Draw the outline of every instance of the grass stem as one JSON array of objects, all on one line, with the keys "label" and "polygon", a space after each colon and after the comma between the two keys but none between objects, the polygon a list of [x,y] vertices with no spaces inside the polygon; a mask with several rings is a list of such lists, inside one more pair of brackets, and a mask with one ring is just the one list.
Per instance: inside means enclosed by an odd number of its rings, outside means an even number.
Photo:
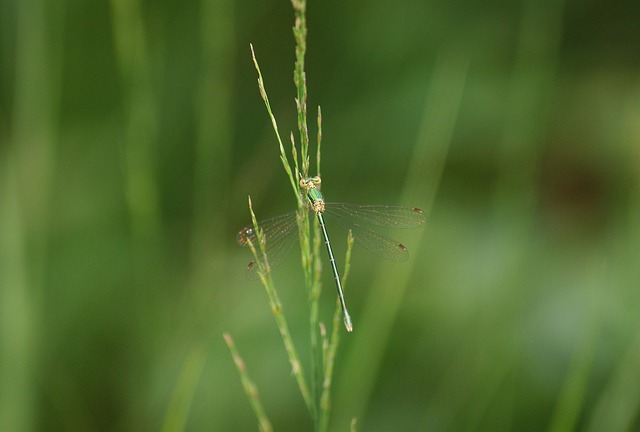
[{"label": "grass stem", "polygon": [[258,74],[258,87],[271,121],[279,146],[280,154],[280,158],[284,168],[288,176],[299,206],[297,207],[302,208],[304,204],[299,192],[298,180],[293,174],[279,131],[276,119],[272,111],[271,107],[265,87],[262,75],[255,53],[253,45],[250,44],[253,62]]},{"label": "grass stem", "polygon": [[[307,215],[307,201],[300,191],[299,180],[309,176],[310,161],[309,154],[309,133],[307,123],[307,94],[305,68],[306,38],[307,34],[306,21],[306,0],[292,0],[295,18],[293,31],[295,42],[295,53],[294,82],[296,89],[296,99],[297,121],[299,136],[299,150],[294,135],[290,134],[293,168],[286,153],[265,87],[264,80],[252,44],[251,49],[252,57],[258,76],[258,87],[272,124],[279,146],[280,158],[294,192],[298,206],[298,229],[301,251],[301,260],[306,287],[308,292],[311,372],[311,391],[309,391],[297,353],[293,345],[286,321],[282,312],[282,306],[270,276],[263,234],[260,230],[249,201],[250,210],[260,250],[249,242],[249,246],[256,257],[255,265],[263,265],[267,268],[259,268],[260,278],[265,288],[301,392],[311,414],[316,430],[326,430],[328,423],[329,402],[331,378],[337,345],[337,331],[341,324],[335,325],[330,343],[326,338],[326,330],[319,320],[319,302],[322,286],[321,282],[322,264],[319,255],[322,242],[317,221],[311,222]],[[322,120],[320,108],[318,108],[318,127],[316,160],[318,176],[320,171],[322,128]],[[256,259],[259,253],[263,259]]]},{"label": "grass stem", "polygon": [[[315,407],[309,390],[300,358],[293,342],[285,316],[282,311],[283,309],[278,293],[272,281],[268,267],[268,263],[265,248],[266,243],[262,231],[259,226],[249,196],[249,207],[253,224],[258,240],[260,252],[250,241],[249,246],[256,259],[255,262],[257,266],[262,260],[268,268],[261,268],[259,272],[259,276],[262,283],[266,290],[270,306],[274,315],[278,329],[283,340],[284,346],[289,359],[293,374],[298,384],[299,389],[307,407],[312,415],[315,416]],[[263,260],[258,259],[258,253],[262,254]]]},{"label": "grass stem", "polygon": [[267,417],[263,406],[260,400],[258,391],[256,386],[249,376],[245,363],[241,356],[239,355],[232,338],[228,333],[224,333],[223,336],[225,341],[228,346],[241,379],[243,387],[249,399],[252,408],[258,420],[259,428],[259,432],[271,432],[273,429],[270,422]]},{"label": "grass stem", "polygon": [[206,358],[205,352],[201,346],[196,346],[189,354],[185,360],[174,390],[169,407],[166,412],[162,432],[177,432],[185,430],[186,425],[191,405]]}]

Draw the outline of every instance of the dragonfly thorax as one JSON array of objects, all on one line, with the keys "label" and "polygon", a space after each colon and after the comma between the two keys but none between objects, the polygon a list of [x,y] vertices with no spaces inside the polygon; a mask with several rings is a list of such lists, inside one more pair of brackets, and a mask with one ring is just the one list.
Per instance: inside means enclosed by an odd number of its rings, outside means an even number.
[{"label": "dragonfly thorax", "polygon": [[300,187],[305,191],[306,195],[310,202],[310,206],[315,213],[321,213],[325,211],[325,205],[323,197],[321,193],[316,186],[322,182],[319,176],[313,176],[315,177],[303,178],[300,179]]},{"label": "dragonfly thorax", "polygon": [[323,199],[321,198],[314,201],[309,197],[311,204],[311,206],[312,210],[316,213],[321,213],[325,211],[325,203]]}]

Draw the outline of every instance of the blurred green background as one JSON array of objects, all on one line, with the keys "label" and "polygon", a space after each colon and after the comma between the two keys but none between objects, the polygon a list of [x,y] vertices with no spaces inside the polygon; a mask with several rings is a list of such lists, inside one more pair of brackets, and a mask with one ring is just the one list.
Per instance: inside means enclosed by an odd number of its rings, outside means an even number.
[{"label": "blurred green background", "polygon": [[[640,4],[635,1],[543,1],[349,2],[309,1],[307,73],[311,135],[315,136],[316,106],[323,109],[322,190],[329,200],[416,206],[427,210],[430,220],[421,230],[388,233],[407,245],[413,257],[409,264],[386,263],[355,247],[347,295],[356,331],[343,335],[336,367],[332,430],[345,430],[354,416],[361,431],[640,430]],[[275,431],[311,430],[261,285],[243,277],[251,253],[235,245],[236,230],[249,223],[247,197],[250,193],[258,217],[265,218],[292,210],[296,205],[278,157],[277,144],[257,88],[249,47],[253,42],[283,138],[295,130],[293,14],[289,1],[161,1],[1,0],[0,5],[0,431],[154,431],[185,415],[185,430],[257,430],[257,425],[221,333],[230,331],[258,387]],[[274,273],[298,350],[308,360],[307,302],[296,253]],[[328,321],[336,301],[328,266],[320,313]],[[344,233],[329,224],[340,268],[344,259]]]}]

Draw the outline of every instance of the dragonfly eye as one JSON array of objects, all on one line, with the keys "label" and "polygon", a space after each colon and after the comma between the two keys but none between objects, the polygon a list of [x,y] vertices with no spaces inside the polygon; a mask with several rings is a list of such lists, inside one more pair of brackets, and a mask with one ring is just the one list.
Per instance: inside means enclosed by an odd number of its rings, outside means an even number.
[{"label": "dragonfly eye", "polygon": [[306,178],[302,178],[300,181],[300,187],[306,192],[315,187],[314,183],[312,182],[310,178],[304,179]]},{"label": "dragonfly eye", "polygon": [[299,183],[301,188],[308,190],[312,188],[314,188],[321,183],[321,181],[320,177],[316,176],[308,178],[301,178]]}]

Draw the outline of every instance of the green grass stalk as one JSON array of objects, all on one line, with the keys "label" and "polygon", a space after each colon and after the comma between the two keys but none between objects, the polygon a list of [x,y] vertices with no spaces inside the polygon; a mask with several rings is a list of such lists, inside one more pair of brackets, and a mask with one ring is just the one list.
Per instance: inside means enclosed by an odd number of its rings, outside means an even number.
[{"label": "green grass stalk", "polygon": [[351,419],[350,428],[350,432],[356,432],[357,430],[356,425],[357,427],[357,417],[356,419],[355,417]]},{"label": "green grass stalk", "polygon": [[35,430],[41,423],[42,360],[48,341],[40,338],[49,328],[43,325],[51,310],[42,303],[49,294],[48,276],[51,271],[50,245],[52,222],[51,218],[54,189],[58,182],[56,167],[58,155],[57,142],[61,118],[60,105],[63,86],[66,23],[65,18],[66,7],[58,2],[36,1],[2,3],[3,33],[0,61],[3,71],[2,75],[0,109],[0,380],[0,430]]},{"label": "green grass stalk", "polygon": [[296,196],[299,208],[303,208],[304,202],[299,192],[299,188],[297,176],[298,172],[297,165],[297,158],[293,158],[296,165],[296,176],[292,171],[279,131],[276,119],[272,111],[271,107],[265,87],[261,71],[255,55],[253,44],[250,44],[253,62],[258,74],[258,87],[271,121],[279,146],[281,161],[290,181],[295,196]]},{"label": "green grass stalk", "polygon": [[187,421],[191,405],[206,358],[205,352],[201,346],[197,346],[188,355],[184,362],[179,376],[168,408],[166,412],[162,432],[177,432],[184,431]]},{"label": "green grass stalk", "polygon": [[579,422],[580,415],[584,407],[584,403],[588,388],[590,376],[592,371],[595,354],[595,333],[581,346],[576,349],[564,384],[559,396],[553,417],[549,428],[549,432],[559,432],[577,430]]},{"label": "green grass stalk", "polygon": [[294,82],[296,87],[297,93],[296,101],[298,126],[300,138],[302,157],[302,172],[305,177],[308,176],[309,168],[309,159],[308,154],[309,142],[309,138],[307,122],[307,95],[305,65],[306,43],[307,30],[306,23],[306,0],[292,0],[292,4],[294,11],[295,22],[293,31],[295,42],[295,53],[296,59],[294,73]]},{"label": "green grass stalk", "polygon": [[559,395],[549,428],[549,432],[557,432],[577,430],[580,422],[580,416],[584,412],[590,381],[592,376],[597,352],[598,340],[602,332],[602,318],[598,309],[605,298],[604,288],[606,284],[607,277],[606,273],[607,267],[606,260],[594,255],[586,267],[588,271],[586,280],[589,281],[584,290],[589,293],[589,302],[585,312],[587,319],[587,329],[586,336],[582,342],[576,346],[566,378]]},{"label": "green grass stalk", "polygon": [[[312,373],[315,378],[318,374],[315,359],[318,345],[313,336],[317,331],[317,325],[313,325],[317,320],[317,290],[313,290],[314,282],[313,269],[310,236],[310,220],[305,216],[306,204],[300,192],[298,179],[295,177],[284,148],[275,117],[272,111],[259,65],[252,44],[251,46],[252,56],[258,76],[258,85],[261,96],[264,102],[279,144],[281,161],[295,193],[299,208],[298,223],[302,265],[305,279],[305,283],[310,294],[310,319],[312,323],[311,331],[312,361]],[[266,289],[269,296],[269,300],[292,365],[294,373],[298,378],[298,384],[314,422],[317,418],[317,396],[315,380],[312,381],[313,391],[309,392],[306,382],[303,377],[302,367],[292,342],[285,319],[281,312],[281,305],[274,286],[271,280],[270,273],[261,269],[260,276],[262,282]],[[296,176],[300,174],[294,137],[291,133],[292,151]],[[258,229],[257,222],[250,203],[252,219],[259,239],[262,234]],[[269,263],[264,252],[264,239],[260,239],[264,262]],[[303,147],[302,160],[309,159]],[[256,256],[255,247],[250,244],[250,247]],[[261,260],[256,260],[258,266]]]},{"label": "green grass stalk", "polygon": [[322,132],[322,119],[321,108],[322,107],[318,106],[317,125],[318,130],[317,133],[317,143],[316,162],[317,176],[321,177],[321,154]]},{"label": "green grass stalk", "polygon": [[0,246],[0,380],[0,430],[33,430],[35,417],[37,412],[34,388],[37,361],[36,312],[29,276],[29,266],[26,241],[27,235],[24,223],[25,218],[20,205],[20,190],[17,171],[10,164],[15,163],[12,157],[5,161],[0,161]]},{"label": "green grass stalk", "polygon": [[[294,83],[296,87],[296,99],[297,121],[299,136],[299,151],[293,133],[290,134],[292,163],[286,153],[265,87],[264,81],[252,44],[251,47],[252,57],[258,76],[258,87],[272,124],[279,146],[280,158],[293,190],[298,206],[298,225],[303,273],[308,294],[311,359],[311,391],[308,390],[300,362],[290,337],[286,321],[281,311],[282,307],[271,279],[268,266],[268,258],[264,251],[264,239],[251,208],[252,218],[259,242],[260,252],[252,245],[248,244],[255,256],[260,253],[263,259],[256,259],[255,266],[264,264],[268,267],[260,270],[260,278],[267,291],[268,297],[289,356],[301,392],[310,411],[316,430],[327,430],[330,401],[330,389],[332,378],[334,361],[338,343],[338,330],[341,326],[339,318],[334,319],[333,333],[330,341],[326,339],[326,330],[319,320],[319,302],[322,286],[321,282],[322,264],[320,257],[320,249],[323,242],[320,233],[317,221],[312,222],[307,215],[307,200],[300,190],[299,181],[301,177],[308,177],[310,165],[309,150],[309,135],[307,123],[307,98],[306,77],[304,68],[305,62],[307,27],[306,29],[306,2],[302,0],[292,0],[295,18],[295,24],[293,29],[296,58],[294,72]],[[320,107],[318,107],[318,138],[316,157],[317,175],[320,175],[322,127],[322,119]]]},{"label": "green grass stalk", "polygon": [[[310,161],[309,154],[309,135],[307,119],[307,93],[305,66],[306,42],[307,35],[306,18],[306,0],[291,0],[294,11],[294,23],[293,32],[295,43],[295,53],[294,82],[296,89],[296,97],[297,121],[301,152],[301,164],[303,176],[308,177]],[[312,382],[312,389],[317,406],[319,401],[322,379],[321,361],[322,351],[319,341],[319,300],[321,293],[321,263],[318,255],[320,238],[317,222],[313,223],[313,237],[314,253],[312,254],[306,240],[301,243],[303,255],[310,255],[302,259],[308,263],[313,258],[313,266],[316,271],[312,272],[312,267],[308,267],[305,274],[309,295],[309,304],[310,312],[309,316],[310,328]],[[310,235],[310,225],[308,222],[301,227],[301,239]],[[315,416],[316,428],[319,428],[319,417]],[[317,157],[319,161],[320,147],[318,143]]]},{"label": "green grass stalk", "polygon": [[[235,75],[233,66],[236,50],[234,32],[234,14],[235,2],[231,0],[201,0],[200,5],[200,36],[202,68],[198,78],[197,95],[194,101],[195,127],[195,138],[193,176],[193,225],[191,241],[191,260],[196,284],[205,275],[213,274],[210,257],[212,244],[227,245],[222,239],[228,232],[228,223],[227,216],[218,210],[228,205],[228,193],[231,175],[232,132],[230,127],[233,122],[232,91]],[[220,256],[214,260],[220,267],[225,265]]]},{"label": "green grass stalk", "polygon": [[[268,266],[268,259],[265,248],[266,243],[262,231],[259,227],[252,205],[250,197],[249,198],[249,207],[253,224],[259,244],[259,252],[250,241],[248,244],[255,258],[255,265],[261,265],[260,262],[264,262],[267,268],[260,268],[259,275],[261,281],[266,290],[270,306],[285,347],[293,373],[298,384],[299,389],[307,407],[313,417],[315,414],[315,406],[308,388],[307,382],[304,374],[304,370],[290,333],[286,318],[282,311],[283,309],[278,293],[272,281]],[[258,259],[258,252],[262,256],[262,260]]]},{"label": "green grass stalk", "polygon": [[152,84],[152,69],[149,51],[147,47],[140,1],[132,0],[111,0],[116,57],[125,87],[125,107],[127,118],[126,136],[123,150],[125,194],[127,202],[131,226],[134,236],[146,239],[161,239],[161,216],[157,176],[157,156],[154,146],[158,133],[158,107]]},{"label": "green grass stalk", "polygon": [[583,430],[594,432],[606,430],[617,431],[626,431],[637,430],[638,418],[638,408],[640,404],[640,370],[638,366],[640,362],[640,332],[637,332],[620,359],[618,360],[605,388],[599,395],[595,407],[589,414],[587,425]]},{"label": "green grass stalk", "polygon": [[243,387],[249,399],[252,408],[258,420],[259,430],[261,432],[271,432],[273,429],[270,422],[267,417],[263,406],[260,400],[258,391],[256,386],[249,376],[245,363],[241,356],[239,355],[232,338],[227,332],[222,335],[231,353],[242,382]]}]

